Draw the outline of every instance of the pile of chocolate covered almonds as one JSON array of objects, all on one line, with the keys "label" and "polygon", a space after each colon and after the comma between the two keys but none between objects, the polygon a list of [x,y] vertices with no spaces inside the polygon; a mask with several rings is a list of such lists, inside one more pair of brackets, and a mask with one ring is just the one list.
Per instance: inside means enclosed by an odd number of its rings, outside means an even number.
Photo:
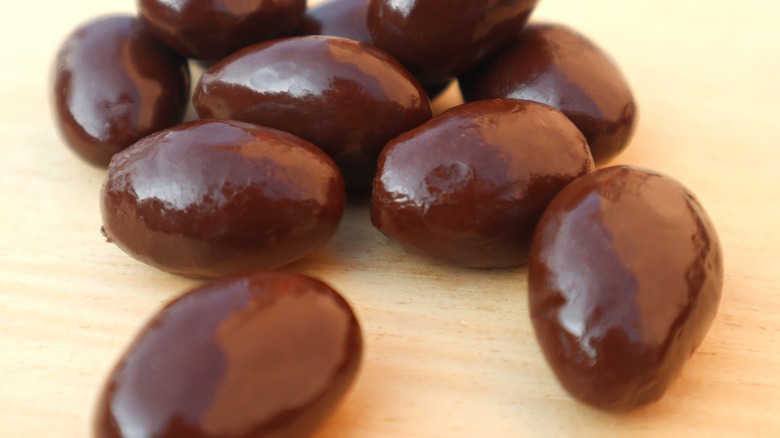
[{"label": "pile of chocolate covered almonds", "polygon": [[[96,18],[80,26],[66,39],[57,57],[54,90],[55,118],[65,142],[85,161],[108,168],[100,195],[104,237],[138,260],[171,273],[215,280],[172,301],[145,326],[114,369],[99,401],[94,431],[97,437],[302,437],[312,432],[335,407],[357,376],[363,343],[357,318],[342,296],[320,280],[275,270],[313,253],[337,231],[348,199],[369,194],[372,225],[405,250],[439,262],[470,268],[512,268],[529,263],[529,309],[540,348],[563,387],[575,398],[602,409],[624,412],[658,400],[705,337],[717,311],[723,280],[722,254],[715,229],[694,195],[670,177],[631,165],[597,169],[627,148],[636,124],[636,105],[628,84],[611,58],[579,32],[557,24],[528,23],[538,0],[333,0],[308,8],[305,0],[138,0],[138,14]],[[456,80],[465,102],[433,117],[430,100]],[[189,66],[196,61],[206,69],[197,83],[191,84]],[[183,122],[190,100],[200,119]]]}]

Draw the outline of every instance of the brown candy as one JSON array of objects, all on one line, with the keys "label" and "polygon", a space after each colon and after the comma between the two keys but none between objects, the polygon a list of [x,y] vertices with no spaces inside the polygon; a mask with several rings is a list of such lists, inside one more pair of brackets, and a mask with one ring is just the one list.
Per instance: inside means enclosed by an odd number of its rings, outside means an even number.
[{"label": "brown candy", "polygon": [[667,176],[633,167],[620,166],[605,169],[580,178],[565,188],[551,203],[541,219],[534,237],[529,272],[529,306],[535,332],[546,358],[562,385],[571,395],[588,404],[607,410],[630,410],[659,399],[704,338],[717,311],[723,280],[722,254],[716,231],[699,202],[688,190]]},{"label": "brown candy", "polygon": [[203,75],[195,91],[193,102],[199,116],[239,120],[255,123],[293,133],[322,148],[334,158],[343,172],[347,185],[353,187],[369,187],[375,171],[377,157],[388,140],[428,120],[432,116],[429,100],[416,80],[396,61],[383,52],[367,44],[336,37],[312,36],[286,39],[255,45],[240,51],[208,69]]},{"label": "brown candy", "polygon": [[241,122],[213,120],[193,121],[149,136],[116,156],[110,165],[101,193],[101,208],[106,236],[134,258],[164,270],[189,276],[214,277],[253,268],[273,268],[293,262],[317,248],[335,233],[344,210],[345,194],[343,180],[334,162],[320,149],[290,134]]},{"label": "brown candy", "polygon": [[[298,31],[299,35],[322,35],[343,37],[370,44],[372,43],[367,22],[367,13],[370,0],[333,0],[318,5],[308,10]],[[436,99],[452,82],[448,80],[440,83],[422,85],[430,100]]]},{"label": "brown candy", "polygon": [[637,110],[633,96],[625,79],[611,58],[588,39],[573,30],[563,26],[546,24],[533,24],[525,27],[516,42],[507,50],[473,71],[459,78],[462,94],[467,101],[504,97],[537,101],[553,106],[565,114],[583,133],[588,141],[594,159],[597,164],[605,163],[617,155],[628,145],[634,130]]},{"label": "brown candy", "polygon": [[65,41],[56,58],[54,90],[54,118],[65,141],[79,156],[92,164],[103,167],[108,166],[112,156],[145,136],[180,122],[184,117],[189,91],[190,76],[186,60],[160,44],[148,33],[137,19],[131,16],[118,15],[94,19],[77,28]]},{"label": "brown candy", "polygon": [[138,0],[138,8],[139,16],[148,29],[160,40],[186,57],[204,60],[218,60],[242,48],[258,42],[291,35],[300,22],[306,7],[306,0],[162,0]]},{"label": "brown candy", "polygon": [[370,44],[371,38],[367,23],[367,13],[369,0],[331,0],[319,4],[307,10],[298,31],[299,35],[325,35],[342,37]]},{"label": "brown candy", "polygon": [[549,201],[570,181],[593,170],[593,163],[583,136],[563,114],[547,106],[532,102],[507,99],[497,99],[476,102],[453,108],[423,125],[392,140],[382,152],[371,202],[371,219],[376,228],[409,251],[440,261],[470,267],[511,267],[520,265],[527,259],[533,227]]},{"label": "brown candy", "polygon": [[142,330],[112,372],[98,402],[94,433],[100,438],[148,437],[163,438],[253,438],[301,438],[310,434],[334,408],[356,377],[362,353],[362,341],[359,324],[348,304],[338,293],[320,281],[300,275],[284,273],[258,273],[220,280],[191,291],[167,305]]},{"label": "brown candy", "polygon": [[393,55],[424,83],[429,84],[443,83],[451,78],[472,68],[487,59],[512,41],[528,19],[538,0],[498,0],[490,1],[456,0],[371,0],[368,13],[368,27],[375,45]]}]

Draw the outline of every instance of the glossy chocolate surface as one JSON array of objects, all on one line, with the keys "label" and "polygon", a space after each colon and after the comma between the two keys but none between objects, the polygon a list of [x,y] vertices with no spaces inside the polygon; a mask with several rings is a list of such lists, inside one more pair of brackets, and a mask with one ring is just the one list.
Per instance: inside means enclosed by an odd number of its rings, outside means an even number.
[{"label": "glossy chocolate surface", "polygon": [[307,10],[298,31],[298,35],[318,35],[337,36],[371,44],[371,36],[368,30],[367,15],[369,0],[331,0],[319,4]]},{"label": "glossy chocolate surface", "polygon": [[510,43],[527,21],[538,0],[503,0],[485,1],[463,0],[371,0],[368,13],[368,24],[374,45],[386,51],[401,61],[417,77],[424,83],[441,83],[476,66]]},{"label": "glossy chocolate surface", "polygon": [[54,118],[65,141],[80,157],[97,166],[107,167],[112,156],[145,136],[178,123],[183,119],[189,94],[190,79],[187,61],[160,44],[146,31],[138,20],[131,16],[118,15],[94,19],[77,28],[66,40],[57,55],[53,88],[54,98]]},{"label": "glossy chocolate surface", "polygon": [[659,399],[704,338],[715,316],[720,298],[723,279],[722,253],[716,232],[706,213],[693,195],[673,179],[654,172],[620,165],[602,170],[581,178],[565,188],[552,202],[540,221],[534,237],[529,272],[529,306],[535,332],[547,360],[563,386],[575,398],[602,409],[622,411],[639,407]]},{"label": "glossy chocolate surface", "polygon": [[[367,22],[367,16],[369,0],[333,0],[321,4],[308,10],[298,31],[299,35],[319,35],[343,37],[370,44],[372,43]],[[448,80],[438,84],[423,84],[423,88],[431,101],[439,96],[447,87],[452,82]]]},{"label": "glossy chocolate surface", "polygon": [[509,99],[498,99],[471,103],[453,108],[416,129],[401,135],[390,142],[381,155],[371,203],[371,218],[375,227],[407,250],[442,262],[471,267],[497,268],[518,266],[526,261],[534,226],[549,201],[569,182],[591,171],[594,166],[584,137],[563,114],[545,105]]},{"label": "glossy chocolate surface", "polygon": [[242,48],[261,41],[290,36],[299,24],[306,8],[306,0],[138,0],[138,12],[141,20],[153,34],[163,42],[186,57],[204,60],[218,60]]},{"label": "glossy chocolate surface", "polygon": [[193,102],[199,116],[248,121],[293,133],[319,146],[334,158],[343,172],[347,185],[353,187],[369,187],[375,171],[377,157],[387,141],[399,134],[423,123],[431,117],[430,102],[417,81],[396,61],[383,52],[367,44],[336,37],[309,36],[262,43],[240,51],[208,69],[203,75],[195,91]]},{"label": "glossy chocolate surface", "polygon": [[301,438],[309,435],[335,407],[355,378],[362,355],[362,340],[359,324],[348,304],[338,293],[318,280],[293,273],[259,273],[216,281],[186,294],[166,306],[143,329],[113,370],[98,402],[94,432],[99,438],[223,438]]},{"label": "glossy chocolate surface", "polygon": [[582,35],[564,26],[544,24],[533,24],[525,27],[520,36],[510,48],[482,66],[459,78],[462,94],[467,101],[504,97],[538,101],[552,106],[565,113],[583,133],[588,141],[594,159],[597,164],[605,163],[620,153],[629,143],[635,127],[637,109],[631,90],[617,66],[606,53]]},{"label": "glossy chocolate surface", "polygon": [[334,162],[320,149],[301,139],[280,131],[240,122],[215,120],[193,121],[150,136],[114,157],[101,190],[101,208],[105,236],[136,259],[169,272],[198,277],[213,277],[255,268],[271,269],[297,260],[319,247],[335,233],[344,210],[345,194],[343,180]]}]

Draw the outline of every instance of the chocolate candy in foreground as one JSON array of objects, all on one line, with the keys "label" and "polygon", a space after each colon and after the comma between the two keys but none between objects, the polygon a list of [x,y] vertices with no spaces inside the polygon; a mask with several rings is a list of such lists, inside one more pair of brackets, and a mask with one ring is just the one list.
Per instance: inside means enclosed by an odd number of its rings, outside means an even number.
[{"label": "chocolate candy in foreground", "polygon": [[108,166],[112,156],[145,136],[174,125],[183,119],[189,94],[190,78],[186,60],[165,47],[152,37],[135,17],[122,15],[96,18],[77,28],[66,40],[57,55],[53,88],[54,96],[54,117],[61,134],[66,142],[79,156],[92,164],[103,167]]},{"label": "chocolate candy in foreground", "polygon": [[602,164],[613,158],[626,148],[634,131],[637,109],[631,90],[619,69],[609,56],[581,34],[564,26],[547,24],[532,24],[525,27],[515,43],[508,49],[481,66],[459,78],[462,93],[466,101],[496,98],[500,97],[533,100],[553,106],[564,113],[584,134],[589,144],[595,163]]},{"label": "chocolate candy in foreground", "polygon": [[564,115],[550,107],[533,102],[508,99],[498,99],[470,103],[453,108],[423,125],[392,140],[382,152],[371,202],[371,218],[375,227],[407,250],[439,261],[469,267],[492,268],[515,267],[526,261],[534,226],[549,201],[570,181],[593,170],[594,166],[584,137]]},{"label": "chocolate candy in foreground", "polygon": [[686,188],[667,176],[633,167],[621,166],[604,169],[580,178],[568,186],[553,200],[540,221],[534,237],[529,272],[529,306],[535,332],[547,360],[564,388],[577,399],[602,409],[624,411],[639,407],[659,399],[704,338],[715,316],[720,298],[723,279],[722,255],[716,231],[699,202]]},{"label": "chocolate candy in foreground", "polygon": [[172,273],[200,277],[213,277],[255,268],[271,269],[297,260],[319,247],[335,233],[344,210],[345,190],[342,178],[335,164],[322,150],[299,138],[284,132],[236,121],[198,120],[149,136],[116,156],[109,167],[101,192],[101,208],[105,235],[123,250],[138,260]]},{"label": "chocolate candy in foreground", "polygon": [[186,438],[301,438],[307,436],[329,415],[355,379],[362,354],[362,340],[359,324],[348,304],[338,293],[318,280],[295,274],[268,272],[220,280],[187,293],[166,306],[146,325],[113,370],[98,402],[94,432],[98,438]]},{"label": "chocolate candy in foreground", "polygon": [[409,0],[402,2],[395,0],[371,0],[368,13],[368,24],[374,45],[393,55],[424,83],[429,84],[443,83],[451,78],[472,68],[496,53],[512,41],[527,21],[538,0],[503,0],[485,1],[463,0]]},{"label": "chocolate candy in foreground", "polygon": [[319,146],[332,156],[342,171],[348,187],[370,187],[376,167],[376,161],[383,146],[392,138],[427,121],[431,116],[430,102],[417,81],[392,57],[370,45],[338,37],[309,36],[285,39],[251,46],[232,55],[205,71],[194,93],[193,102],[199,116],[246,121],[290,132]]},{"label": "chocolate candy in foreground", "polygon": [[291,35],[300,22],[306,7],[306,0],[243,0],[239,2],[232,0],[138,0],[139,17],[155,37],[186,57],[209,61],[218,60],[242,48],[261,41],[284,37]]}]

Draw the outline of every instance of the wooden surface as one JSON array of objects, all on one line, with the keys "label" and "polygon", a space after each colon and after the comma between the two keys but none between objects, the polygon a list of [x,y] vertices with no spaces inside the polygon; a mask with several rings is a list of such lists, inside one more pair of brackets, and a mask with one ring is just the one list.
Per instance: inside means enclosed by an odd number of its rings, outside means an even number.
[{"label": "wooden surface", "polygon": [[[631,147],[616,162],[643,165],[676,177],[697,193],[719,230],[725,254],[726,276],[720,312],[707,338],[661,403],[628,415],[602,414],[574,402],[562,391],[545,364],[531,332],[526,303],[526,270],[474,271],[439,266],[405,254],[369,226],[365,206],[351,206],[336,238],[315,254],[289,269],[321,277],[343,292],[353,304],[363,322],[367,351],[358,384],[316,438],[367,437],[668,436],[780,436],[780,117],[780,36],[780,6],[774,1],[704,2],[693,0],[626,1],[618,0],[542,0],[535,18],[565,22],[589,35],[615,57],[633,86],[640,106],[640,124]],[[165,302],[197,283],[142,266],[102,239],[96,198],[104,172],[85,165],[66,149],[52,125],[49,108],[50,66],[63,36],[83,20],[108,11],[132,11],[134,1],[74,0],[66,2],[13,2],[4,5],[0,26],[0,274],[0,437],[88,437],[95,397],[114,363],[140,325]]]}]

